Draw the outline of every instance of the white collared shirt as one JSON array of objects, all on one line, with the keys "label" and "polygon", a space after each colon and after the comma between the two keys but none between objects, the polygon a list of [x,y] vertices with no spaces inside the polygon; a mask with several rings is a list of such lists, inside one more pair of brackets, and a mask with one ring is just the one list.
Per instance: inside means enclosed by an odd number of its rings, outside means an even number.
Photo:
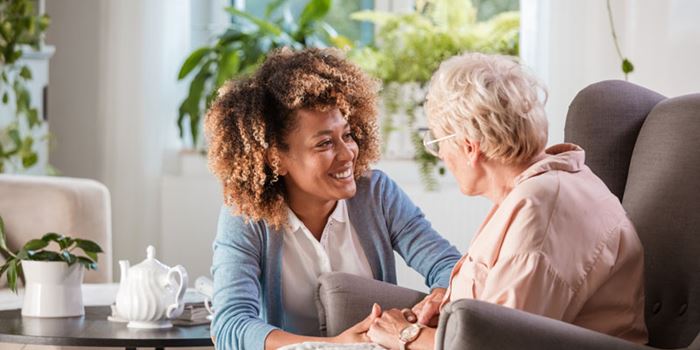
[{"label": "white collared shirt", "polygon": [[283,307],[288,311],[288,317],[284,320],[286,328],[298,334],[319,335],[319,327],[318,316],[314,296],[320,274],[331,272],[344,272],[368,278],[373,278],[371,268],[353,226],[350,222],[345,200],[339,200],[334,210],[331,214],[322,233],[320,243],[292,210],[288,208],[288,217],[289,229],[285,231],[282,250],[281,273]]}]

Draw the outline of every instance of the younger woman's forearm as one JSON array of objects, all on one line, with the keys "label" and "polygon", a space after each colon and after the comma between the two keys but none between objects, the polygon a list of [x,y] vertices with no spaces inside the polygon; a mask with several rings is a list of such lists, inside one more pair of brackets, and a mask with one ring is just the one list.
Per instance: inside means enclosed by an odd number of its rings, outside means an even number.
[{"label": "younger woman's forearm", "polygon": [[300,343],[305,342],[331,342],[334,340],[331,338],[318,337],[304,336],[298,335],[280,330],[276,329],[269,333],[265,340],[265,350],[275,350],[280,347],[292,344]]}]

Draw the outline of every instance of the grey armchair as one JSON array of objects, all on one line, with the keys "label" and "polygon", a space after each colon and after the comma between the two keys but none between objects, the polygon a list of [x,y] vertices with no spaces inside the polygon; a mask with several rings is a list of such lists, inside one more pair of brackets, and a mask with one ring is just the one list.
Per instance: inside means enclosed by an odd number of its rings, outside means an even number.
[{"label": "grey armchair", "polygon": [[[624,81],[604,81],[587,87],[576,96],[570,106],[566,121],[565,140],[582,146],[587,152],[586,163],[621,200],[637,230],[645,250],[646,323],[649,331],[649,345],[641,346],[555,320],[496,305],[474,300],[458,300],[446,306],[441,315],[436,338],[436,349],[621,349],[628,350],[657,348],[700,349],[700,261],[697,257],[700,246],[700,93],[668,99],[652,91]],[[318,293],[319,308],[327,334],[334,335],[366,316],[374,300],[400,307],[412,305],[421,294],[377,281],[360,281],[344,274],[332,274],[321,278]]]}]

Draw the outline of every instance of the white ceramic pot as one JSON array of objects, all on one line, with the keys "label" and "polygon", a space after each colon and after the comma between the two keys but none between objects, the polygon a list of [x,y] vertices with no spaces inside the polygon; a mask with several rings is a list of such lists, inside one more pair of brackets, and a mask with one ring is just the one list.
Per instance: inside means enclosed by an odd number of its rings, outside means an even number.
[{"label": "white ceramic pot", "polygon": [[52,262],[23,260],[21,263],[26,282],[22,312],[22,316],[37,317],[70,317],[84,315],[82,292],[82,284],[84,273],[83,265],[76,263],[71,266],[64,262]]}]

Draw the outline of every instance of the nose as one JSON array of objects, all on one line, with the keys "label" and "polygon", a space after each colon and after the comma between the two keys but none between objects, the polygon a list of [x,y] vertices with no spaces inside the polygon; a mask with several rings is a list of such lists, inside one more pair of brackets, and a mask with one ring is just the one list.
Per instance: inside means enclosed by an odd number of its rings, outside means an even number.
[{"label": "nose", "polygon": [[339,143],[336,157],[340,161],[350,161],[354,159],[358,149],[357,145],[354,141],[352,142],[343,142]]}]

